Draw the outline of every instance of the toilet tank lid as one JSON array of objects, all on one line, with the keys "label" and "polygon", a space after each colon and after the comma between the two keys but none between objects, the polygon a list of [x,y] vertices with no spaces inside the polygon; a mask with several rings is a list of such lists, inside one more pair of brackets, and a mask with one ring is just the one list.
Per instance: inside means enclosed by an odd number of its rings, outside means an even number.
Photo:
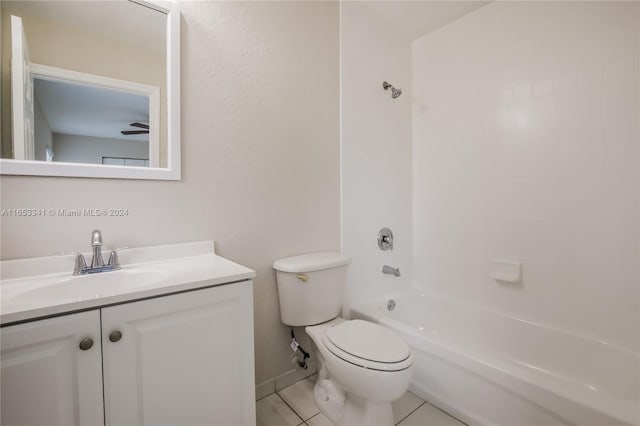
[{"label": "toilet tank lid", "polygon": [[273,263],[273,268],[281,272],[298,273],[310,272],[344,266],[350,262],[350,257],[338,252],[318,252],[285,258],[278,260]]}]

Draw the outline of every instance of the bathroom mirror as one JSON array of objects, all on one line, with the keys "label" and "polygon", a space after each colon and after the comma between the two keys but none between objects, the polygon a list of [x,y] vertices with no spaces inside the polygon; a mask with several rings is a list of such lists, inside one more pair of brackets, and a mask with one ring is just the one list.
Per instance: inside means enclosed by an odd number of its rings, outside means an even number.
[{"label": "bathroom mirror", "polygon": [[0,171],[3,175],[27,175],[180,180],[180,60],[179,53],[180,13],[176,2],[117,0],[83,2],[73,1],[18,1],[0,1],[2,44],[2,96],[1,113],[2,155]]}]

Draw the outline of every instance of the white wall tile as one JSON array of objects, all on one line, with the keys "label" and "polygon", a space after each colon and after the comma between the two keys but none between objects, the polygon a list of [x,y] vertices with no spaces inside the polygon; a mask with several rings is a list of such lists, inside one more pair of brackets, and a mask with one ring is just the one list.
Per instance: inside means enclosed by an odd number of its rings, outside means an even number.
[{"label": "white wall tile", "polygon": [[572,70],[573,71],[568,71],[561,74],[556,77],[555,82],[556,92],[562,92],[576,90],[578,87],[578,77],[576,71]]},{"label": "white wall tile", "polygon": [[515,98],[514,93],[514,89],[510,88],[508,89],[504,89],[497,92],[496,93],[496,105],[500,106],[504,105],[508,105],[513,103]]},{"label": "white wall tile", "polygon": [[515,87],[514,96],[516,102],[520,102],[525,101],[531,98],[532,94],[532,86],[531,82],[528,82],[519,84]]},{"label": "white wall tile", "polygon": [[553,96],[545,96],[547,97],[536,98],[529,101],[525,101],[518,105],[517,118],[516,118],[520,137],[529,140],[539,140],[549,138],[556,126],[557,106],[556,98]]},{"label": "white wall tile", "polygon": [[554,93],[554,81],[550,77],[546,79],[538,80],[533,83],[533,94],[532,92],[533,97],[537,97],[546,96],[550,95]]},{"label": "white wall tile", "polygon": [[[424,291],[442,293],[600,337],[635,348],[640,347],[640,308],[638,234],[640,213],[638,75],[638,3],[616,2],[494,2],[412,43],[414,102],[427,107],[414,110],[414,182],[414,274]],[[524,277],[521,287],[503,287],[487,278],[492,258],[512,258],[522,260]],[[493,93],[494,104],[465,103],[463,119],[446,95],[463,83],[466,93]],[[477,137],[475,118],[487,122],[483,136]],[[509,16],[502,21],[491,16]]]},{"label": "white wall tile", "polygon": [[593,64],[593,65],[583,68],[579,70],[579,86],[581,90],[597,91],[601,89],[604,82],[604,67],[600,64]]}]

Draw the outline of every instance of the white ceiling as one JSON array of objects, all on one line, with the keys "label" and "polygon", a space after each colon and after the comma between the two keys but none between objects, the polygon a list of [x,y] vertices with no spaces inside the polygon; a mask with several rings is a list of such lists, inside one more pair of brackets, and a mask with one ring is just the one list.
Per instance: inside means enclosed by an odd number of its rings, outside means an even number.
[{"label": "white ceiling", "polygon": [[409,39],[414,40],[451,22],[470,12],[490,3],[490,1],[459,1],[455,0],[443,1],[423,1],[389,0],[377,1],[364,1],[358,2],[377,15],[386,19],[395,30]]},{"label": "white ceiling", "polygon": [[149,141],[149,135],[121,135],[121,130],[141,130],[128,125],[133,122],[149,123],[149,100],[146,96],[92,86],[76,84],[66,82],[35,79],[34,84],[34,97],[40,105],[53,133],[57,133],[86,136],[137,141]]}]

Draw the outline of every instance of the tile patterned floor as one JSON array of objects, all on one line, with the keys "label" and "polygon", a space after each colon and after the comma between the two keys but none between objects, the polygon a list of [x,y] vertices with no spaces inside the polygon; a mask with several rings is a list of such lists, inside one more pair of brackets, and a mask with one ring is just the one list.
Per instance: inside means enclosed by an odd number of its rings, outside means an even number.
[{"label": "tile patterned floor", "polygon": [[[316,375],[300,381],[269,396],[257,401],[257,426],[297,426],[301,425],[316,426],[333,426],[332,422],[317,409],[313,394],[313,387]],[[394,423],[399,426],[464,426],[464,424],[408,391],[403,397],[393,403]]]}]

